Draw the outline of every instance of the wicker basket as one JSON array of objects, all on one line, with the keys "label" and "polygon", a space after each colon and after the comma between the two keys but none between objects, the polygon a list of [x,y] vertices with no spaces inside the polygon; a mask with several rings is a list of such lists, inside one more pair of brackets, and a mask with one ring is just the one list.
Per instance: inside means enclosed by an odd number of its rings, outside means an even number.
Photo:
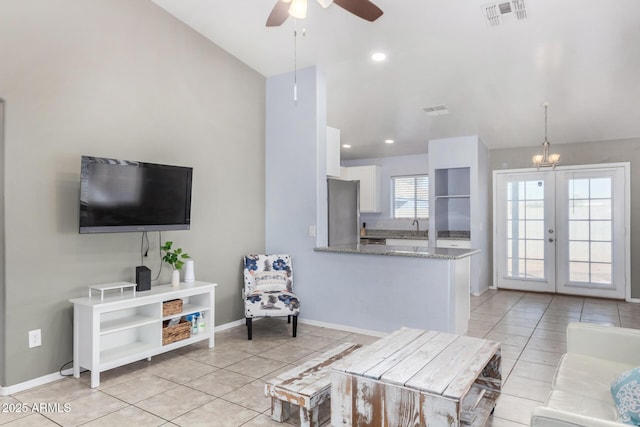
[{"label": "wicker basket", "polygon": [[164,317],[172,315],[182,313],[183,301],[182,299],[173,299],[175,300],[171,300],[163,302],[163,315]]},{"label": "wicker basket", "polygon": [[191,322],[190,322],[183,318],[181,318],[179,323],[172,326],[168,326],[169,321],[165,321],[163,324],[162,337],[162,345],[167,345],[181,340],[188,339],[191,333]]}]

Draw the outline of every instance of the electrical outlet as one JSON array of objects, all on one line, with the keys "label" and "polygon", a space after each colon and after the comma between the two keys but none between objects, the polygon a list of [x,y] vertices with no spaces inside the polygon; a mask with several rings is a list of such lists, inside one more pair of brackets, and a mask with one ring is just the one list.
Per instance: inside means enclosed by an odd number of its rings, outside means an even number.
[{"label": "electrical outlet", "polygon": [[41,346],[42,342],[41,341],[41,329],[36,329],[38,330],[33,330],[28,332],[29,342],[29,348],[31,348]]}]

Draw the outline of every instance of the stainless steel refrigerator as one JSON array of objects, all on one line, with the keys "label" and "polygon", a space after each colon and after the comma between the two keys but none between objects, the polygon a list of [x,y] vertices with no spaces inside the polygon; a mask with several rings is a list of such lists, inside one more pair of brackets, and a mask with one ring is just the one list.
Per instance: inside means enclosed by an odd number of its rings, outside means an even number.
[{"label": "stainless steel refrigerator", "polygon": [[359,187],[359,181],[351,181],[329,178],[327,179],[328,191],[328,242],[329,246],[354,244],[359,243],[360,208]]}]

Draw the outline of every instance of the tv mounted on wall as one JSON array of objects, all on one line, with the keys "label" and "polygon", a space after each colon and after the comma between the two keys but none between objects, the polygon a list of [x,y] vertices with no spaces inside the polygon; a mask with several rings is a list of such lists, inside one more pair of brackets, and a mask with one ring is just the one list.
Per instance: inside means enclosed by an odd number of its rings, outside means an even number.
[{"label": "tv mounted on wall", "polygon": [[80,233],[133,232],[176,230],[188,230],[190,226],[192,168],[96,157],[82,156],[81,171],[79,226]]}]

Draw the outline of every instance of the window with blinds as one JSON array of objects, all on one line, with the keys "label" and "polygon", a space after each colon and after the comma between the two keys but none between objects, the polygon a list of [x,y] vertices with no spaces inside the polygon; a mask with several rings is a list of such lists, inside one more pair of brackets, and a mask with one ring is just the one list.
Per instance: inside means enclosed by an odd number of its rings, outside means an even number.
[{"label": "window with blinds", "polygon": [[415,175],[413,176],[400,176],[392,177],[393,195],[393,218],[429,218],[429,177],[426,175]]}]

